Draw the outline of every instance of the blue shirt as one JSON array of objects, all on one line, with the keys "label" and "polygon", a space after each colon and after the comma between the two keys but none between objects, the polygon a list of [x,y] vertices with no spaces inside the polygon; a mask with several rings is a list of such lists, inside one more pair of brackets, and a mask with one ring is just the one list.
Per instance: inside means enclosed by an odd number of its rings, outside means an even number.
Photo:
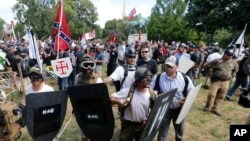
[{"label": "blue shirt", "polygon": [[[161,94],[165,93],[174,89],[177,88],[177,91],[169,108],[171,109],[175,109],[180,108],[180,106],[178,102],[180,99],[184,99],[185,98],[183,94],[184,89],[185,85],[185,81],[181,73],[182,72],[177,72],[177,75],[175,79],[170,78],[165,72],[162,72],[160,78],[159,82],[160,94]],[[189,83],[188,82],[187,92],[193,88],[194,88],[194,86],[190,78],[187,76]],[[151,83],[151,87],[153,88],[155,87],[156,79],[157,76],[156,75]]]}]

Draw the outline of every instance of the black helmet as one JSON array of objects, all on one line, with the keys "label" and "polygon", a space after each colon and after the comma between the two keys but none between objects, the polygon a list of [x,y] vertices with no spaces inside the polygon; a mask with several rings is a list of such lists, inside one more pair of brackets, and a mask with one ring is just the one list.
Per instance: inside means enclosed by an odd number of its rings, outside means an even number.
[{"label": "black helmet", "polygon": [[149,78],[149,81],[153,80],[152,79],[152,75],[151,71],[144,67],[140,67],[142,68],[138,68],[135,73],[134,77],[136,81],[144,81],[144,80]]},{"label": "black helmet", "polygon": [[82,62],[87,61],[93,61],[94,63],[94,59],[90,56],[86,54],[85,54],[81,57],[80,61]]},{"label": "black helmet", "polygon": [[130,47],[131,48],[126,49],[125,56],[136,56],[136,50],[134,48]]},{"label": "black helmet", "polygon": [[16,49],[17,54],[18,53],[22,53],[25,52],[25,48],[22,46],[18,46]]}]

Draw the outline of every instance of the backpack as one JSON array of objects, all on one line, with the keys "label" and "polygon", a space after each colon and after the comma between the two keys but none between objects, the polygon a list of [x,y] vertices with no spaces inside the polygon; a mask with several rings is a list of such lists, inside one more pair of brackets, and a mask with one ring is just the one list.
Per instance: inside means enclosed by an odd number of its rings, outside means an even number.
[{"label": "backpack", "polygon": [[15,102],[10,101],[0,102],[0,140],[3,141],[13,141],[18,139],[21,135],[21,126],[19,123],[19,122],[22,118],[22,113],[18,106]]},{"label": "backpack", "polygon": [[125,80],[128,74],[128,65],[126,64],[122,65],[121,65],[124,69],[124,76],[121,82],[120,81],[116,81],[114,82],[116,90],[117,91],[119,91]]},{"label": "backpack", "polygon": [[[184,97],[188,96],[187,95],[187,89],[189,82],[187,77],[186,74],[185,74],[181,72],[182,75],[184,79],[185,83],[184,89],[183,92]],[[158,92],[158,95],[160,93],[160,89],[159,84],[161,73],[157,75],[154,89],[155,90],[159,91]]]}]

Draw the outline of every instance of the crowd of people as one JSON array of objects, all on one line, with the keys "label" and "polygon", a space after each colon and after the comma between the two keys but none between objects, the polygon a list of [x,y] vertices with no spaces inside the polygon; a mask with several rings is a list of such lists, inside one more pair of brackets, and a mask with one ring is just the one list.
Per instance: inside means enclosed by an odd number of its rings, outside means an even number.
[{"label": "crowd of people", "polygon": [[[40,58],[43,65],[43,70],[46,70],[46,66],[52,66],[50,61],[55,59],[69,57],[72,63],[73,71],[69,77],[62,78],[58,77],[58,90],[66,90],[68,86],[73,85],[100,83],[108,83],[112,82],[116,88],[116,92],[110,95],[111,102],[118,105],[119,109],[126,109],[120,112],[122,117],[121,131],[119,139],[121,141],[139,140],[143,130],[149,114],[150,102],[150,94],[156,94],[153,88],[158,85],[157,93],[164,93],[176,88],[177,91],[167,113],[164,115],[163,122],[160,126],[157,141],[166,141],[171,120],[173,120],[176,135],[175,137],[177,141],[183,141],[184,125],[184,121],[179,124],[174,124],[185,101],[186,93],[197,85],[197,81],[203,74],[211,80],[210,84],[206,84],[210,87],[204,111],[209,111],[212,107],[212,113],[221,117],[220,104],[223,100],[227,101],[231,101],[230,97],[240,85],[244,88],[248,88],[248,76],[242,69],[244,62],[249,55],[248,47],[244,52],[245,56],[242,60],[237,60],[234,47],[228,48],[220,54],[221,49],[217,43],[213,43],[208,46],[204,45],[195,45],[190,42],[186,43],[180,42],[171,42],[171,44],[162,41],[156,42],[138,42],[127,44],[124,41],[119,44],[103,44],[99,42],[91,42],[85,48],[76,42],[68,50],[59,52],[59,58],[50,43],[44,42],[39,42],[39,48]],[[0,50],[6,53],[4,60],[5,68],[1,71],[12,71],[13,86],[22,94],[22,100],[27,94],[48,91],[54,91],[54,89],[44,83],[44,75],[48,75],[37,68],[35,60],[29,58],[29,41],[23,41],[20,45],[8,44],[1,40],[0,43]],[[185,75],[177,71],[182,55],[195,63]],[[228,91],[230,82],[236,75],[236,81],[232,88]],[[21,76],[26,85],[22,86],[16,78]],[[82,132],[82,141],[86,141],[89,139]],[[102,68],[106,65],[107,69],[106,75]],[[159,74],[159,84],[156,84],[157,74]],[[186,79],[188,82],[186,88]]]}]

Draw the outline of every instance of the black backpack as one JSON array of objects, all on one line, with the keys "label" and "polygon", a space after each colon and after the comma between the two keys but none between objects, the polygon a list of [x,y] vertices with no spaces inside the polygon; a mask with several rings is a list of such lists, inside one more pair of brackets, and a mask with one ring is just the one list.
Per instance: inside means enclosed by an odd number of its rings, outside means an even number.
[{"label": "black backpack", "polygon": [[[188,96],[187,95],[187,89],[189,82],[187,77],[186,74],[185,74],[181,72],[182,75],[184,79],[185,83],[184,89],[183,92],[184,97]],[[154,89],[155,90],[159,91],[158,92],[159,95],[160,89],[159,84],[161,73],[157,75]]]},{"label": "black backpack", "polygon": [[122,81],[120,82],[119,80],[114,82],[116,90],[117,91],[119,91],[125,80],[128,74],[128,65],[126,64],[122,65],[121,65],[124,69],[124,76]]}]

